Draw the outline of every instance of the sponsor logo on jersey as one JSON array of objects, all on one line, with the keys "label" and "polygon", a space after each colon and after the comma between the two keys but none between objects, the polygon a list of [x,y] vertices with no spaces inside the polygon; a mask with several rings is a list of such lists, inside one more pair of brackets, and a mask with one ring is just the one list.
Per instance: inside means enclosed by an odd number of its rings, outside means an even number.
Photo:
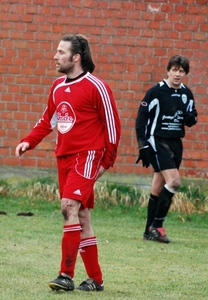
[{"label": "sponsor logo on jersey", "polygon": [[171,94],[171,97],[181,97],[181,95],[176,93],[175,94]]},{"label": "sponsor logo on jersey", "polygon": [[74,111],[71,106],[68,102],[62,102],[58,105],[57,110],[57,123],[58,121],[57,127],[59,132],[63,134],[68,132],[74,126],[76,119],[76,117]]},{"label": "sponsor logo on jersey", "polygon": [[179,110],[177,110],[174,115],[170,116],[164,115],[162,116],[162,120],[166,120],[164,119],[169,120],[174,120],[174,122],[177,122],[177,120],[183,120],[183,115],[182,117],[183,113],[183,112]]}]

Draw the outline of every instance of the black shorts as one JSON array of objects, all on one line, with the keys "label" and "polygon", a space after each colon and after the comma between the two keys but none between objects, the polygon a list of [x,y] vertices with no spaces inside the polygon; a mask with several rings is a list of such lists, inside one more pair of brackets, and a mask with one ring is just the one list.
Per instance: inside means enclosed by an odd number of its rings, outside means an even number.
[{"label": "black shorts", "polygon": [[150,147],[150,162],[153,167],[155,172],[158,172],[169,169],[175,169],[175,168],[179,169],[180,163],[181,165],[183,150],[183,145],[181,139],[168,139],[151,137],[149,140],[151,146]]}]

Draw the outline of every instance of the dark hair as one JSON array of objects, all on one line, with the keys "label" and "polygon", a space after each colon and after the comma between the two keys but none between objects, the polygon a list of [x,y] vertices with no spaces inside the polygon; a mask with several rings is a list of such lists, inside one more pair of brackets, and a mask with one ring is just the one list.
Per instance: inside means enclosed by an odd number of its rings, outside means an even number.
[{"label": "dark hair", "polygon": [[174,55],[176,56],[171,57],[168,63],[167,67],[167,71],[171,71],[169,70],[174,66],[178,67],[178,68],[182,67],[187,75],[189,72],[189,61],[186,57],[178,55]]},{"label": "dark hair", "polygon": [[77,35],[69,34],[70,35],[66,35],[60,40],[71,42],[72,48],[71,46],[72,55],[79,53],[81,57],[81,62],[83,69],[85,72],[88,71],[91,73],[93,72],[95,68],[95,64],[93,63],[91,51],[90,46],[87,39],[84,35],[78,34]]}]

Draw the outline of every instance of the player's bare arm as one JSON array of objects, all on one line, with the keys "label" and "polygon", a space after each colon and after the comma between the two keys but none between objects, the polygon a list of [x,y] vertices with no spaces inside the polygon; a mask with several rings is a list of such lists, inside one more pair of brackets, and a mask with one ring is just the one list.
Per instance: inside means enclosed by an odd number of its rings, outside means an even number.
[{"label": "player's bare arm", "polygon": [[23,142],[21,143],[16,147],[15,154],[19,159],[21,159],[21,155],[28,150],[30,145],[29,144],[28,142]]}]

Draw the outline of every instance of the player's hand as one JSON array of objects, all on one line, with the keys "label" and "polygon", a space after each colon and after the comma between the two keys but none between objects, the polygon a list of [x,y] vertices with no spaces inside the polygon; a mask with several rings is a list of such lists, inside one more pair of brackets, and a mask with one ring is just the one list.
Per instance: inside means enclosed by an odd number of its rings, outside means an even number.
[{"label": "player's hand", "polygon": [[184,124],[189,127],[190,127],[196,124],[197,120],[196,116],[194,114],[190,113],[184,113]]},{"label": "player's hand", "polygon": [[21,155],[28,150],[30,145],[29,144],[28,142],[23,142],[21,143],[16,147],[15,154],[19,159],[21,159]]},{"label": "player's hand", "polygon": [[144,167],[148,168],[150,166],[149,157],[149,146],[145,146],[145,147],[139,149],[139,156],[137,160],[136,159],[136,163],[140,163],[139,162],[141,159],[143,166]]},{"label": "player's hand", "polygon": [[100,166],[97,176],[96,180],[104,174],[106,170],[103,166]]}]

